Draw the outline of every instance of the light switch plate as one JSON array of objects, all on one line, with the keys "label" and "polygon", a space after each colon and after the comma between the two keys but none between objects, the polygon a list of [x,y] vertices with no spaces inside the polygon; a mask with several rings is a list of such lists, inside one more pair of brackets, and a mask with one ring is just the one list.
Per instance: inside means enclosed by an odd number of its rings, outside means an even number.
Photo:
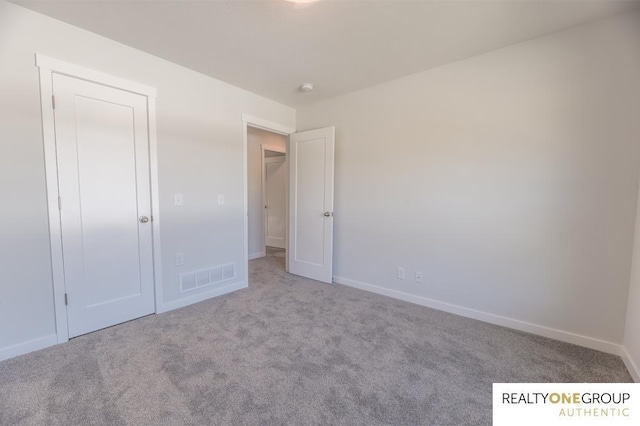
[{"label": "light switch plate", "polygon": [[183,198],[181,193],[175,193],[174,196],[174,205],[177,206],[182,206],[183,204]]},{"label": "light switch plate", "polygon": [[218,195],[217,198],[217,203],[219,206],[224,205],[225,201],[224,199],[224,195]]}]

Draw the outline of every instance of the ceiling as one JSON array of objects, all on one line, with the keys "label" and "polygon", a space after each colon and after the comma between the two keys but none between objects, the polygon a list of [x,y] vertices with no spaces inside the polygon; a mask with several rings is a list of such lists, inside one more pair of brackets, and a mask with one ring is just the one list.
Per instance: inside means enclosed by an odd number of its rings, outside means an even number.
[{"label": "ceiling", "polygon": [[[165,59],[291,106],[298,106],[336,96],[476,55],[634,8],[639,3],[627,1],[521,1],[476,1],[325,0],[303,5],[279,0],[228,1],[146,0],[111,1],[12,0],[17,4]],[[314,83],[315,91],[302,94],[298,89],[302,82]]]}]

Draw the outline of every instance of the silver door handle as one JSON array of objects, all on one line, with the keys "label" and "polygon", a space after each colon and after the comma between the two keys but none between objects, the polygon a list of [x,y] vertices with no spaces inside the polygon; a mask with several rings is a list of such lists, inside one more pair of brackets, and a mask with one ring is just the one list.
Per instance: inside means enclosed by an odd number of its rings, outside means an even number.
[{"label": "silver door handle", "polygon": [[142,216],[139,218],[139,222],[141,223],[145,223],[149,222],[149,218],[146,216]]},{"label": "silver door handle", "polygon": [[328,212],[324,212],[323,216],[325,217],[329,217],[332,216],[332,213]]}]

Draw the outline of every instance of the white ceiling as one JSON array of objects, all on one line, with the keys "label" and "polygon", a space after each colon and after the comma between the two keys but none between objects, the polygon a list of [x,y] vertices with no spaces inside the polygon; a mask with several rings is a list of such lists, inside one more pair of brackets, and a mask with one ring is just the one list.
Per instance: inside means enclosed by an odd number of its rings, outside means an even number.
[{"label": "white ceiling", "polygon": [[[279,0],[229,1],[137,1],[108,1],[12,0],[17,4],[96,33],[286,104],[296,106],[332,97],[452,62],[634,8],[639,3],[626,1],[480,1],[328,0],[302,5]],[[316,89],[311,93],[301,94],[297,89],[302,82],[313,82]]]}]

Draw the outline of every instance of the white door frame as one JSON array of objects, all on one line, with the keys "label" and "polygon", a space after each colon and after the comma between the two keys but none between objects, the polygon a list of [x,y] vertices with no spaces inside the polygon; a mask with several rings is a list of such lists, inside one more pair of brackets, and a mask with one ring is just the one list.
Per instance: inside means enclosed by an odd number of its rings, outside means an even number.
[{"label": "white door frame", "polygon": [[[249,259],[248,211],[248,127],[252,127],[287,136],[296,132],[296,129],[283,124],[273,122],[243,113],[241,117],[242,121],[243,141],[243,189],[244,211],[244,259],[245,271],[247,286],[249,283],[249,264],[248,266]],[[287,241],[286,236],[284,241]]]},{"label": "white door frame", "polygon": [[57,343],[63,343],[69,340],[67,313],[65,302],[65,287],[63,263],[62,238],[59,204],[58,173],[55,136],[53,97],[53,73],[60,74],[143,95],[147,98],[149,147],[150,151],[150,167],[153,256],[155,299],[155,312],[162,303],[162,286],[161,271],[159,199],[158,179],[155,100],[157,95],[155,88],[126,80],[42,55],[35,54],[36,65],[39,69],[44,152],[47,195],[54,303]]},{"label": "white door frame", "polygon": [[[267,210],[268,210],[266,205],[267,201],[267,162],[266,151],[276,152],[284,154],[282,161],[286,162],[286,149],[276,146],[264,144],[261,144],[261,174],[262,196],[262,203],[265,208],[263,208],[264,244],[263,251],[266,255],[268,228],[267,224],[268,218]],[[285,207],[285,217],[286,219],[288,208],[288,204]],[[285,223],[285,236],[286,238],[286,229],[289,224]],[[287,184],[285,181],[285,193],[286,191]],[[285,238],[285,247],[287,247],[287,242]],[[285,194],[285,205],[287,198]],[[288,172],[287,174],[287,181],[288,179]]]}]

